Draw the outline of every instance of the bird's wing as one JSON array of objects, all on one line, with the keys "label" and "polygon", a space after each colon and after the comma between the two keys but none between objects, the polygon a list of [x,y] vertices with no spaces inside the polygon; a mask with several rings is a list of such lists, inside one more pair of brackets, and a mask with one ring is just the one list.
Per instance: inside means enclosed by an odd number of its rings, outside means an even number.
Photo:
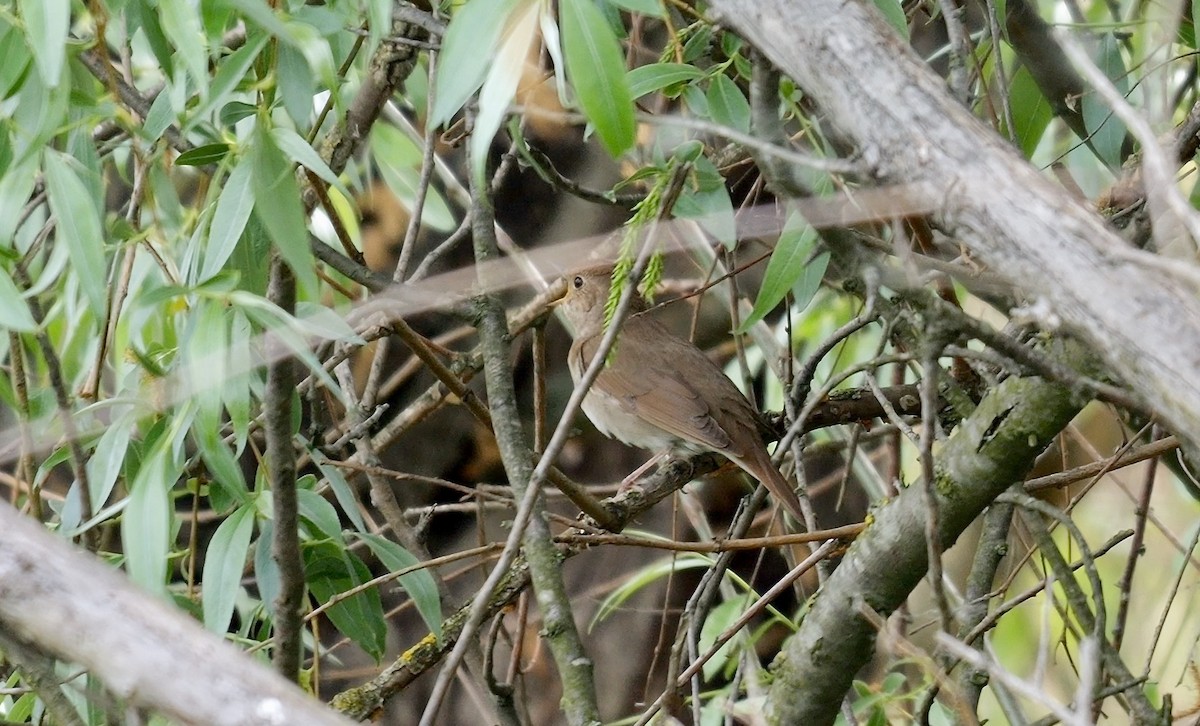
[{"label": "bird's wing", "polygon": [[[706,356],[693,346],[662,346],[667,336],[675,337],[665,328],[651,318],[631,320],[618,337],[615,355],[600,373],[596,383],[630,413],[635,413],[647,422],[688,443],[724,453],[733,443],[730,433],[724,429],[713,415],[713,403],[724,408],[732,393],[734,406],[741,398],[741,404],[749,411],[749,406],[734,385]],[[590,361],[598,348],[601,335],[582,341],[579,347],[583,361]],[[628,350],[635,347],[642,352],[637,363],[632,362]],[[698,388],[702,385],[709,390],[708,402]],[[691,371],[701,381],[691,380],[683,371]]]}]

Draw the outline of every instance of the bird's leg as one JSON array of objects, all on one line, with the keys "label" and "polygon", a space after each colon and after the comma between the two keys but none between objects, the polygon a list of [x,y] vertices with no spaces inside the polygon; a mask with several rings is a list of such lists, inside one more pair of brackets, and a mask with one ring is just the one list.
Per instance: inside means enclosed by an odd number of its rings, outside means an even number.
[{"label": "bird's leg", "polygon": [[668,453],[664,452],[655,455],[624,478],[619,485],[617,492],[618,495],[625,492],[649,469],[667,457]]}]

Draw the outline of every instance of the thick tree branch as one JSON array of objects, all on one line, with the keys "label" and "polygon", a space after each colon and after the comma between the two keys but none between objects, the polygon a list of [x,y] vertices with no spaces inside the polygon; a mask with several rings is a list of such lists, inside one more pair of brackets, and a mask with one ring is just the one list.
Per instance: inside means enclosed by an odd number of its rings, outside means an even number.
[{"label": "thick tree branch", "polygon": [[139,708],[154,709],[179,724],[306,724],[317,726],[348,723],[277,675],[203,628],[193,619],[166,602],[139,589],[103,563],[76,550],[6,504],[0,504],[0,630],[62,661],[79,664],[102,680],[114,695]]},{"label": "thick tree branch", "polygon": [[[854,615],[862,605],[887,615],[900,605],[925,574],[928,565],[925,541],[925,497],[921,487],[910,487],[876,513],[874,523],[861,535],[837,569],[828,579],[797,634],[786,646],[783,657],[776,661],[776,677],[768,699],[773,717],[784,723],[831,724],[854,675],[872,654],[875,630],[867,620]],[[1066,387],[1036,379],[1011,377],[990,392],[941,449],[935,481],[940,507],[940,539],[947,549],[988,504],[1014,482],[1019,481],[1039,453],[1079,410],[1085,401],[1072,396]],[[1078,346],[1058,343],[1059,354],[1077,364],[1088,357]]]}]

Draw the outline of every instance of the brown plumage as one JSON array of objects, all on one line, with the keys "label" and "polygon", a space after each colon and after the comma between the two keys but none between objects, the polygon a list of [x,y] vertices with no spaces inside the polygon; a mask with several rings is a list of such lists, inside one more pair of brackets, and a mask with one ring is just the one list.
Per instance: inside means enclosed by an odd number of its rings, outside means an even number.
[{"label": "brown plumage", "polygon": [[[766,486],[768,490],[798,521],[803,521],[800,503],[793,489],[775,468],[761,438],[759,416],[733,382],[693,344],[671,333],[666,327],[645,313],[646,303],[639,297],[619,333],[614,355],[598,375],[581,407],[600,432],[634,446],[657,452],[680,451],[713,451],[726,457]],[[568,366],[577,384],[599,347],[604,331],[604,307],[610,290],[611,268],[590,268],[567,275],[567,292],[560,305],[575,330],[575,340],[568,355]]]}]

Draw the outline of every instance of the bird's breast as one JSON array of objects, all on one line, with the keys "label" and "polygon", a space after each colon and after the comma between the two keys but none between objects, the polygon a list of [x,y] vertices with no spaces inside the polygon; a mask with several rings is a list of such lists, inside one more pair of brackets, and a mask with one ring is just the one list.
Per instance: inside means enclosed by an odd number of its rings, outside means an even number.
[{"label": "bird's breast", "polygon": [[615,438],[629,445],[657,452],[662,452],[680,449],[684,445],[681,440],[664,430],[646,421],[621,401],[600,391],[593,387],[584,399],[582,406],[585,413],[600,432],[611,438]]}]

